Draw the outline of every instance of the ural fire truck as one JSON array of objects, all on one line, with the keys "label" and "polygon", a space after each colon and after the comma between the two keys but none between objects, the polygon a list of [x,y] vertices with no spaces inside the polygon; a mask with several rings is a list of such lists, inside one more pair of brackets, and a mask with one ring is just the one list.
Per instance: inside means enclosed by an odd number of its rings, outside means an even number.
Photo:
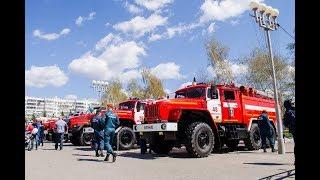
[{"label": "ural fire truck", "polygon": [[219,150],[226,144],[231,149],[235,149],[238,145],[240,140],[244,141],[246,147],[250,150],[256,150],[261,148],[261,143],[260,134],[258,126],[258,117],[264,109],[267,111],[272,125],[273,135],[276,136],[276,128],[275,103],[272,97],[262,92],[247,88],[243,86],[237,87],[233,84],[222,84],[218,85],[201,83],[197,84],[195,83],[179,90],[175,91],[175,98],[155,101],[145,106],[145,120],[142,124],[134,126],[134,131],[140,134],[140,138],[146,139],[155,153],[166,154],[174,147],[180,148],[183,144],[191,157],[207,157],[214,149]]},{"label": "ural fire truck", "polygon": [[[144,117],[144,108],[146,101],[135,99],[131,99],[120,103],[118,109],[113,111],[118,115],[120,123],[120,127],[118,130],[116,136],[119,132],[119,149],[124,150],[131,149],[136,142],[136,136],[133,130],[133,125],[139,124],[143,121]],[[75,145],[90,145],[93,137],[93,128],[90,127],[90,122],[95,115],[95,113],[84,113],[86,114],[75,115],[69,118],[68,122],[69,128],[69,135],[71,143]],[[105,112],[104,110],[101,112]]]}]

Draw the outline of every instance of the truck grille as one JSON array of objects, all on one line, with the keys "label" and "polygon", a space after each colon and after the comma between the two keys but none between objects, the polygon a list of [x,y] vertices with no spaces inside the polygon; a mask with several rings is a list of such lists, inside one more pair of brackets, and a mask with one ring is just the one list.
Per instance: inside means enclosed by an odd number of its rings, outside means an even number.
[{"label": "truck grille", "polygon": [[147,107],[146,105],[145,112],[145,117],[148,118],[155,118],[159,117],[159,106],[157,105],[148,105]]}]

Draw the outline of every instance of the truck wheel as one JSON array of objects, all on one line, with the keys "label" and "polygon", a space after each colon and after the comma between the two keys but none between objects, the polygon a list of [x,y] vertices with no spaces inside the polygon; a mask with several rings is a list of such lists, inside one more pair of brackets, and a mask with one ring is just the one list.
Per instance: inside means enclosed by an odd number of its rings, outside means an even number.
[{"label": "truck wheel", "polygon": [[79,141],[80,140],[76,138],[76,134],[74,134],[70,137],[70,141],[73,145],[78,146],[80,145]]},{"label": "truck wheel", "polygon": [[214,147],[214,134],[212,130],[208,124],[200,122],[193,122],[187,129],[186,134],[187,136],[186,149],[191,156],[199,158],[206,157],[211,153]]},{"label": "truck wheel", "polygon": [[245,144],[245,145],[248,149],[249,150],[259,150],[261,148],[262,144],[261,140],[260,131],[258,125],[259,124],[253,123],[249,132],[249,134],[248,138],[244,140]]},{"label": "truck wheel", "polygon": [[120,131],[118,132],[119,134],[119,148],[122,150],[127,150],[132,149],[136,141],[135,133],[133,132],[132,128],[126,127],[122,127]]},{"label": "truck wheel", "polygon": [[68,143],[69,142],[69,138],[68,135],[64,135],[64,143]]},{"label": "truck wheel", "polygon": [[233,151],[237,149],[239,142],[239,140],[229,140],[226,142],[227,148],[228,146],[229,151]]},{"label": "truck wheel", "polygon": [[167,141],[163,140],[163,137],[158,135],[155,135],[152,143],[150,146],[150,148],[154,153],[159,154],[167,154],[171,151],[173,147],[173,143],[171,141]]},{"label": "truck wheel", "polygon": [[85,133],[81,130],[80,134],[80,138],[79,141],[81,146],[90,146],[91,144],[92,137],[93,137],[91,133]]}]

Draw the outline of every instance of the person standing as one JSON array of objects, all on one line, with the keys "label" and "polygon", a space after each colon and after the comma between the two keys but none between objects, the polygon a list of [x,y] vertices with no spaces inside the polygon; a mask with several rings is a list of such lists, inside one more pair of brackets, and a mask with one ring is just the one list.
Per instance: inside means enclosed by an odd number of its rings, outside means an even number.
[{"label": "person standing", "polygon": [[32,132],[31,144],[32,142],[31,149],[33,149],[34,143],[35,145],[36,151],[38,147],[39,135],[39,131],[38,124],[36,119],[34,119],[32,124],[33,128],[31,134]]},{"label": "person standing", "polygon": [[[285,112],[283,120],[284,126],[288,128],[289,129],[289,133],[291,133],[293,137],[294,142],[295,145],[296,132],[296,124],[295,113],[295,109],[294,104],[291,99],[284,101]],[[294,155],[295,157],[295,153],[296,149],[294,144],[294,146]]]},{"label": "person standing", "polygon": [[259,122],[258,124],[259,126],[262,143],[263,152],[267,152],[266,149],[267,145],[267,141],[266,140],[268,139],[270,146],[272,150],[272,152],[275,152],[274,145],[275,141],[273,137],[273,132],[274,134],[273,128],[268,117],[267,111],[263,110],[261,115],[258,118]]},{"label": "person standing", "polygon": [[104,148],[107,152],[106,158],[103,160],[108,162],[110,154],[113,156],[113,162],[117,161],[116,160],[116,153],[113,151],[112,146],[115,135],[115,130],[120,124],[118,116],[112,111],[112,107],[109,105],[107,105],[107,110],[105,114],[105,118],[104,135]]},{"label": "person standing", "polygon": [[64,135],[67,131],[68,133],[68,128],[67,123],[60,118],[59,119],[55,124],[55,148],[57,151],[58,147],[58,143],[60,143],[60,150],[64,149],[63,148]]},{"label": "person standing", "polygon": [[96,115],[92,120],[91,125],[94,130],[94,136],[93,140],[94,144],[94,148],[96,153],[96,157],[100,157],[98,156],[104,157],[103,153],[104,137],[104,129],[105,125],[103,115],[105,115],[101,113],[101,109],[99,109],[96,114]]},{"label": "person standing", "polygon": [[43,146],[44,132],[44,127],[42,123],[42,121],[40,121],[40,123],[38,125],[38,131],[39,141],[38,145],[40,146],[41,143],[41,146]]}]

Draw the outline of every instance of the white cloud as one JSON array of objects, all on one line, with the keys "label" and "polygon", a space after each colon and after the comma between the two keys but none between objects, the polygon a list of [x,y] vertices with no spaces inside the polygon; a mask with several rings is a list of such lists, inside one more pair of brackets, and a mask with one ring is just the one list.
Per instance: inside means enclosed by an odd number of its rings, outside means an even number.
[{"label": "white cloud", "polygon": [[111,25],[108,21],[105,25],[106,27],[111,26]]},{"label": "white cloud", "polygon": [[67,28],[64,28],[59,34],[57,33],[49,33],[45,34],[38,29],[34,30],[33,33],[34,36],[39,38],[42,39],[50,41],[51,40],[55,40],[61,37],[61,36],[69,34],[71,30]]},{"label": "white cloud", "polygon": [[192,82],[188,81],[190,82],[188,82],[181,84],[179,88],[177,89],[180,89],[192,84]]},{"label": "white cloud", "polygon": [[79,26],[81,25],[84,19],[82,18],[84,17],[79,16],[76,20],[75,24]]},{"label": "white cloud", "polygon": [[158,77],[158,78],[163,80],[168,79],[180,79],[184,77],[184,76],[180,74],[180,66],[175,64],[174,62],[170,62],[166,63],[162,63],[153,68],[151,68],[151,73]]},{"label": "white cloud", "polygon": [[234,76],[241,75],[245,74],[247,71],[247,67],[248,69],[247,65],[240,64],[230,63],[231,65],[231,69],[233,73]]},{"label": "white cloud", "polygon": [[153,14],[146,18],[139,16],[137,16],[132,19],[128,21],[122,22],[119,23],[114,25],[113,28],[119,31],[121,31],[125,33],[133,33],[136,38],[143,36],[146,33],[152,32],[154,30],[159,26],[162,26],[166,24],[168,18],[166,17],[162,17],[161,15],[155,14]]},{"label": "white cloud", "polygon": [[129,71],[140,66],[140,57],[146,55],[144,48],[140,45],[133,41],[124,41],[118,36],[110,33],[96,44],[95,50],[101,51],[97,55],[93,52],[88,52],[81,57],[77,59],[75,59],[69,64],[69,68],[71,72],[82,75],[89,78],[93,78],[99,80],[109,80],[121,76],[124,72],[124,76],[133,76],[134,72]]},{"label": "white cloud", "polygon": [[143,10],[135,5],[133,4],[131,4],[126,1],[125,6],[126,9],[132,14],[139,14],[143,12]]},{"label": "white cloud", "polygon": [[31,69],[25,71],[25,80],[26,86],[41,88],[48,86],[60,87],[67,83],[68,79],[68,78],[65,74],[58,66],[54,65],[55,66],[42,66],[44,67],[31,66]]},{"label": "white cloud", "polygon": [[215,23],[211,23],[208,27],[207,29],[208,33],[211,33],[215,31]]},{"label": "white cloud", "polygon": [[168,39],[172,38],[173,37],[177,34],[182,34],[184,32],[189,31],[202,25],[198,23],[192,23],[190,24],[185,24],[187,25],[180,24],[177,26],[172,27],[168,28],[167,29],[166,35]]},{"label": "white cloud", "polygon": [[77,96],[72,94],[68,94],[70,95],[66,95],[65,98],[65,99],[72,100],[76,100],[77,98]]},{"label": "white cloud", "polygon": [[162,36],[158,34],[152,34],[149,38],[149,42],[156,41],[162,38]]},{"label": "white cloud", "polygon": [[75,24],[79,26],[81,26],[82,25],[84,21],[88,21],[93,19],[96,14],[96,12],[92,12],[87,16],[89,17],[84,17],[80,16],[76,19]]},{"label": "white cloud", "polygon": [[111,43],[116,44],[122,41],[122,39],[118,36],[111,33],[108,34],[108,35],[103,38],[96,44],[95,49],[97,50],[101,50],[107,48],[110,44]]},{"label": "white cloud", "polygon": [[120,81],[124,83],[125,84],[129,82],[130,80],[135,79],[141,79],[141,71],[135,70],[131,70],[126,72],[121,73],[121,75],[119,77]]},{"label": "white cloud", "polygon": [[[229,18],[238,16],[242,14],[244,12],[249,9],[249,3],[253,0],[224,0],[220,1],[210,0],[205,0],[203,4],[201,5],[200,9],[202,14],[200,18],[200,22],[204,23],[205,22],[216,20],[221,21],[223,21]],[[264,1],[262,0],[256,0],[259,1]]]},{"label": "white cloud", "polygon": [[83,41],[80,41],[76,42],[76,44],[82,46],[82,47],[86,47],[88,45]]},{"label": "white cloud", "polygon": [[230,21],[231,25],[233,25],[234,26],[239,24],[239,20],[232,20]]},{"label": "white cloud", "polygon": [[146,8],[146,9],[154,11],[162,8],[169,4],[173,3],[174,0],[135,0],[135,3]]}]

